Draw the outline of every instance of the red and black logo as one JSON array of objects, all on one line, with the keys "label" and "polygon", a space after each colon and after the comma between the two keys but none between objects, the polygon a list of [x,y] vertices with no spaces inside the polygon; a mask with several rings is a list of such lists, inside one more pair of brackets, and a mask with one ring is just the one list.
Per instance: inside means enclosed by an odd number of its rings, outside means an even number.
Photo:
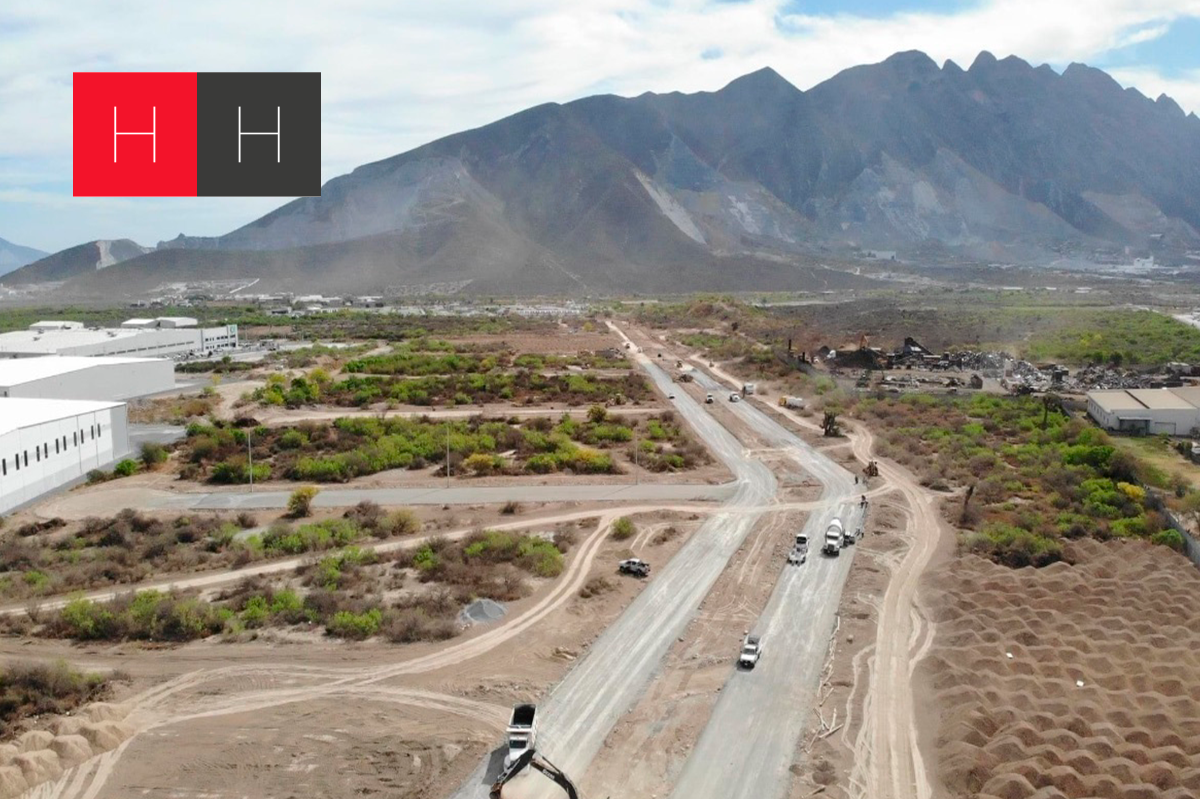
[{"label": "red and black logo", "polygon": [[73,104],[73,196],[320,196],[320,73],[74,73]]}]

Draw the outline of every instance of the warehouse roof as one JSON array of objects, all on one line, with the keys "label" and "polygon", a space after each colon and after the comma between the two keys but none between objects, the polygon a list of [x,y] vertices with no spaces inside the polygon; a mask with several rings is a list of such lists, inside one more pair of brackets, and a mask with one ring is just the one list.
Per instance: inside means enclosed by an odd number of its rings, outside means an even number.
[{"label": "warehouse roof", "polygon": [[1169,390],[1176,395],[1187,401],[1197,408],[1200,408],[1200,386],[1184,386],[1186,387],[1173,388]]},{"label": "warehouse roof", "polygon": [[98,357],[70,356],[44,356],[20,359],[0,360],[0,387],[8,387],[101,366],[117,366],[162,361],[164,359],[102,356]]},{"label": "warehouse roof", "polygon": [[161,335],[173,332],[187,334],[188,330],[170,329],[129,329],[108,328],[104,329],[83,329],[36,331],[32,330],[16,331],[0,334],[0,353],[20,353],[43,352],[49,354],[65,348],[102,344],[109,341],[147,335]]},{"label": "warehouse roof", "polygon": [[0,398],[0,435],[48,422],[57,421],[87,413],[97,412],[124,405],[124,403],[94,401],[12,398]]},{"label": "warehouse roof", "polygon": [[1147,408],[1155,410],[1177,410],[1192,411],[1196,410],[1196,406],[1183,397],[1177,394],[1174,389],[1132,389],[1127,392]]},{"label": "warehouse roof", "polygon": [[1143,410],[1147,407],[1126,390],[1108,390],[1106,391],[1092,391],[1087,394],[1088,399],[1094,401],[1107,412],[1127,410]]}]

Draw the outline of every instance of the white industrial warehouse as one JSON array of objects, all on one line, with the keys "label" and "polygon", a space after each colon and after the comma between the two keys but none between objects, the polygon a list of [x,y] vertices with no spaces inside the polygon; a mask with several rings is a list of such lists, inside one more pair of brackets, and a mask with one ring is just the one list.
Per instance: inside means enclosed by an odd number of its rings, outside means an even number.
[{"label": "white industrial warehouse", "polygon": [[149,357],[213,353],[220,350],[237,348],[238,344],[237,324],[205,328],[197,327],[197,320],[184,317],[162,317],[155,319],[129,319],[118,328],[88,328],[76,321],[53,320],[37,322],[27,330],[0,334],[0,358],[19,358],[49,355],[72,356],[128,356]]},{"label": "white industrial warehouse", "polygon": [[1200,426],[1200,387],[1190,386],[1179,388],[1108,390],[1088,392],[1087,397],[1088,414],[1103,428],[1114,431],[1153,435],[1187,436]]},{"label": "white industrial warehouse", "polygon": [[70,400],[13,398],[1,398],[0,403],[0,513],[5,513],[46,493],[85,476],[88,471],[100,467],[128,454],[129,442],[126,407],[123,403]]},{"label": "white industrial warehouse", "polygon": [[0,397],[114,401],[145,396],[172,389],[175,385],[173,361],[159,358],[75,357],[45,356],[0,361]]}]

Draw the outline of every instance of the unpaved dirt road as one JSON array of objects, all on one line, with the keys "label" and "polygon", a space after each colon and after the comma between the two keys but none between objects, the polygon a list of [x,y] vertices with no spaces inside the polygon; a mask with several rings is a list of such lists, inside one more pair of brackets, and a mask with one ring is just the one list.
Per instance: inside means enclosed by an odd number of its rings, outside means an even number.
[{"label": "unpaved dirt road", "polygon": [[[480,486],[393,488],[326,488],[319,493],[312,504],[318,508],[352,507],[362,501],[370,501],[385,506],[424,505],[500,504],[511,500],[521,502],[647,502],[726,501],[735,494],[735,484],[720,485],[643,483],[594,485],[580,484],[506,486]],[[41,517],[49,514],[71,519],[116,513],[129,507],[149,511],[230,510],[276,510],[286,508],[290,491],[256,491],[176,492],[147,487],[123,488],[114,486],[100,491],[78,492],[55,499],[37,510]]]}]

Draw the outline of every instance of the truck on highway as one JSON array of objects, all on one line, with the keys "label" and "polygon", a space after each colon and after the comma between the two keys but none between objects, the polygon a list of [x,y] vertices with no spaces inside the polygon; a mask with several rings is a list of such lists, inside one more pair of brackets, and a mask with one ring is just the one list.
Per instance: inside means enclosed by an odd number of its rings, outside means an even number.
[{"label": "truck on highway", "polygon": [[779,406],[791,409],[804,409],[806,405],[804,398],[793,396],[785,396],[780,398],[779,402]]},{"label": "truck on highway", "polygon": [[835,518],[827,527],[824,538],[824,543],[822,547],[822,553],[828,556],[838,556],[843,546],[845,531],[840,519]]},{"label": "truck on highway", "polygon": [[706,404],[714,404],[714,395],[711,393],[707,393],[705,400]]},{"label": "truck on highway", "polygon": [[806,562],[808,549],[808,536],[802,533],[796,534],[794,545],[788,556],[787,561],[789,565],[800,565]]},{"label": "truck on highway", "polygon": [[745,383],[742,387],[742,393],[747,396],[754,395],[756,391],[756,383]]},{"label": "truck on highway", "polygon": [[510,766],[528,750],[533,749],[536,744],[536,706],[532,704],[519,704],[514,707],[507,729],[508,743],[508,751],[504,763],[505,769]]}]

